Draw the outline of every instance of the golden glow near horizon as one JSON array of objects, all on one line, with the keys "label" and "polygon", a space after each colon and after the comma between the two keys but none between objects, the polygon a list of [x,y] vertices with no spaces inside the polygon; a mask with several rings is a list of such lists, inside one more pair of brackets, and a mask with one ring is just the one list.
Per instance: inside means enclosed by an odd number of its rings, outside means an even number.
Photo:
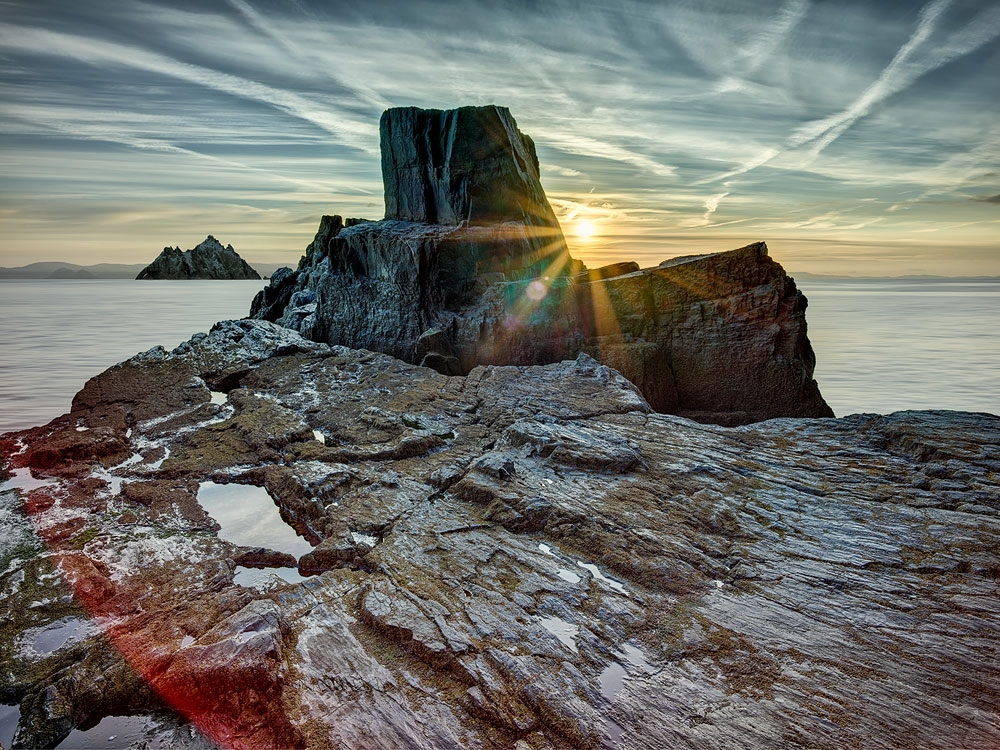
[{"label": "golden glow near horizon", "polygon": [[584,241],[589,241],[594,238],[598,231],[595,222],[588,219],[576,219],[573,224],[573,230],[577,239]]},{"label": "golden glow near horizon", "polygon": [[[788,270],[853,275],[1000,275],[1000,102],[995,95],[1000,16],[992,4],[934,2],[886,10],[885,3],[863,0],[845,12],[837,3],[718,4],[674,1],[634,4],[609,27],[606,4],[585,4],[564,20],[567,43],[554,44],[545,9],[474,0],[460,15],[438,0],[429,0],[430,12],[399,2],[400,20],[381,3],[361,4],[351,15],[315,0],[278,4],[229,2],[195,13],[162,0],[147,0],[124,13],[114,4],[92,4],[70,16],[49,0],[9,0],[4,6],[0,53],[15,75],[0,90],[0,152],[5,158],[0,203],[0,267],[53,259],[72,263],[149,262],[165,245],[191,247],[210,233],[233,245],[248,262],[279,262],[294,266],[325,213],[377,219],[383,215],[378,119],[388,106],[448,107],[493,103],[506,106],[536,145],[542,184],[575,256],[591,267],[624,259],[651,266],[671,256],[731,249],[762,240]],[[547,73],[522,86],[520,71],[537,71],[541,54]],[[452,44],[459,30],[468,44]],[[326,44],[347,37],[353,45]]]}]

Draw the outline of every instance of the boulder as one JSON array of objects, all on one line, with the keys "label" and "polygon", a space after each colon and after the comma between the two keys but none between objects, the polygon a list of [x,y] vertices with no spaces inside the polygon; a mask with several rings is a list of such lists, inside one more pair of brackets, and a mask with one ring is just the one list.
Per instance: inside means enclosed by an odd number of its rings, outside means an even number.
[{"label": "boulder", "polygon": [[250,316],[279,323],[312,340],[377,351],[451,375],[466,374],[481,364],[550,364],[585,353],[612,366],[637,385],[654,409],[706,422],[741,424],[782,416],[833,416],[812,376],[815,360],[806,332],[806,299],[761,242],[733,251],[675,259],[645,270],[628,261],[588,271],[571,257],[559,225],[541,187],[534,146],[504,107],[488,106],[451,110],[389,109],[380,124],[386,216],[382,221],[347,220],[327,215],[296,270],[280,269],[252,303]]},{"label": "boulder", "polygon": [[159,256],[136,276],[136,280],[176,280],[199,279],[228,280],[258,280],[262,277],[238,255],[231,245],[224,246],[210,234],[206,239],[194,248],[183,252],[178,248],[165,247]]}]

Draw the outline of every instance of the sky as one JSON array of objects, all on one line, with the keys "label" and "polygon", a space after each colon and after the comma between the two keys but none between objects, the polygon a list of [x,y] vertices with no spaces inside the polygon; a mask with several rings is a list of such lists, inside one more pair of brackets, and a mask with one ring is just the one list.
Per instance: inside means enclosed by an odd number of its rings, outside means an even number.
[{"label": "sky", "polygon": [[325,213],[379,219],[384,213],[377,123],[384,108],[504,104],[537,145],[542,181],[575,256],[591,267],[626,259],[648,266],[677,255],[732,249],[762,239],[788,271],[842,275],[1000,275],[1000,2],[835,2],[822,0],[643,2],[490,0],[472,1],[173,0],[169,2],[0,0],[0,267],[56,259],[80,263],[147,263],[166,245],[191,248],[211,233],[251,262],[296,264]]}]

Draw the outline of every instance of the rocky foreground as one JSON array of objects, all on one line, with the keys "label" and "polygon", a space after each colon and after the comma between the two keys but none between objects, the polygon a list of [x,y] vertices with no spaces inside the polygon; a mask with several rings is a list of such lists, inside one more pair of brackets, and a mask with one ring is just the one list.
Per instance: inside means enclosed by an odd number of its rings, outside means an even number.
[{"label": "rocky foreground", "polygon": [[[174,746],[277,747],[994,748],[1000,741],[1000,418],[983,414],[917,412],[838,419],[782,419],[729,429],[656,413],[630,382],[588,357],[538,367],[476,367],[466,376],[451,377],[380,354],[315,343],[265,321],[224,322],[169,353],[156,348],[104,372],[77,394],[71,412],[46,426],[0,437],[10,480],[0,498],[0,704],[18,705],[17,747],[41,747],[114,714],[148,715],[172,731]],[[290,565],[287,554],[228,543],[198,501],[205,481],[265,487],[284,517],[316,545],[298,561],[302,582],[240,585],[233,578],[244,568]]]}]

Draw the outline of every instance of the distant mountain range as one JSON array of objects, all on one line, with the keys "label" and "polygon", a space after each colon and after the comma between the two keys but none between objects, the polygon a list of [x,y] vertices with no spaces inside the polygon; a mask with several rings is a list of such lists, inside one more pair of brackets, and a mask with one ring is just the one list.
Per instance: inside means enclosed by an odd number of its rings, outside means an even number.
[{"label": "distant mountain range", "polygon": [[[145,268],[146,264],[124,264],[104,263],[85,266],[68,262],[42,261],[19,267],[0,267],[0,279],[62,279],[79,280],[102,279],[134,279]],[[884,277],[872,276],[844,276],[808,273],[809,272],[788,272],[794,278],[802,280],[901,281],[994,282],[1000,282],[1000,276],[976,276],[960,277],[925,275],[911,275]],[[263,277],[270,277],[275,270],[284,266],[295,267],[296,261],[283,264],[254,263],[254,267]]]},{"label": "distant mountain range", "polygon": [[[59,279],[82,280],[105,279],[134,279],[147,265],[143,263],[131,264],[104,263],[85,266],[73,263],[54,261],[40,261],[25,266],[8,268],[0,266],[0,279]],[[288,264],[255,264],[255,268],[262,276],[269,277],[273,271],[285,265],[295,266],[295,262]]]},{"label": "distant mountain range", "polygon": [[874,276],[857,276],[822,274],[817,274],[806,272],[794,272],[788,271],[789,275],[796,279],[807,280],[814,280],[879,281],[946,282],[1000,282],[1000,276],[949,276],[927,275]]}]

